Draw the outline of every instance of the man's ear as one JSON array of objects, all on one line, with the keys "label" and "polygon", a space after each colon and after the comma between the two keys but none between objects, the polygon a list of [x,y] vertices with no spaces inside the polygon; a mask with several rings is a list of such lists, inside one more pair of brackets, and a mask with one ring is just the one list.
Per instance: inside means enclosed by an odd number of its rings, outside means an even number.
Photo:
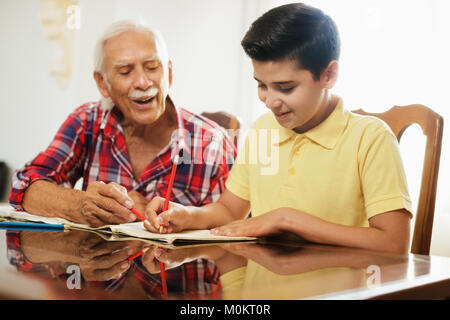
[{"label": "man's ear", "polygon": [[108,98],[110,97],[106,81],[101,73],[95,70],[93,75],[96,82],[98,88],[100,92],[104,98]]},{"label": "man's ear", "polygon": [[168,71],[169,83],[169,87],[173,86],[172,85],[173,79],[172,66],[172,62],[170,59],[168,62]]},{"label": "man's ear", "polygon": [[328,65],[322,72],[321,79],[322,82],[323,80],[324,88],[329,89],[333,88],[337,80],[338,75],[339,65],[338,61],[334,60],[332,60]]}]

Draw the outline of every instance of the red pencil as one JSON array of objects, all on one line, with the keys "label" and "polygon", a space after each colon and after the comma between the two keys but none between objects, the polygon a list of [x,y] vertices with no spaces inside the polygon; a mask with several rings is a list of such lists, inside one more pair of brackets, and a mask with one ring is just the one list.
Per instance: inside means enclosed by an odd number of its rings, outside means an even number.
[{"label": "red pencil", "polygon": [[[176,170],[179,158],[179,157],[180,156],[176,155],[173,162],[169,183],[163,208],[163,211],[167,211],[169,203],[175,175]],[[164,298],[167,299],[167,292],[166,279],[165,270],[163,262],[160,261],[161,276],[161,280],[162,284]],[[161,234],[164,225],[162,223],[159,230]]]},{"label": "red pencil", "polygon": [[141,250],[133,255],[127,258],[129,262],[130,261],[131,261],[135,259],[144,253],[150,248],[148,247],[146,248],[145,248],[142,250]]},{"label": "red pencil", "polygon": [[[166,281],[165,268],[163,262],[160,261],[161,279],[163,291],[164,298],[167,299],[167,290]],[[129,209],[141,220],[145,222],[143,223],[149,223],[147,219],[136,211],[133,207],[132,209]],[[143,254],[145,249],[144,249],[133,255],[128,258],[128,261],[131,261]]]}]

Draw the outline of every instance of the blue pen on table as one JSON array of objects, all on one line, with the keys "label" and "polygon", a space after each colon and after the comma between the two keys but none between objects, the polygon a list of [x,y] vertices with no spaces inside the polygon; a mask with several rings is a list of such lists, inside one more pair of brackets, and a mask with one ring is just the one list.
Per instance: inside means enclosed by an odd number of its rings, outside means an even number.
[{"label": "blue pen on table", "polygon": [[0,229],[9,230],[22,231],[44,231],[59,232],[63,232],[66,230],[66,226],[63,224],[54,224],[38,223],[30,222],[6,221],[2,219],[0,222]]}]

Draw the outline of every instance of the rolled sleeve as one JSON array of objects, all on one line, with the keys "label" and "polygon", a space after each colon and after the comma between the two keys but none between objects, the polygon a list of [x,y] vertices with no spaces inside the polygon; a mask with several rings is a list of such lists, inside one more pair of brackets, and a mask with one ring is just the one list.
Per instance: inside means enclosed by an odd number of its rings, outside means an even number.
[{"label": "rolled sleeve", "polygon": [[12,178],[9,202],[16,210],[22,211],[24,210],[22,205],[24,194],[28,187],[37,180],[44,180],[66,186],[72,187],[81,176],[79,168],[82,161],[82,156],[84,148],[86,125],[86,111],[88,107],[83,106],[76,109],[66,120],[60,128],[47,149],[14,173]]}]

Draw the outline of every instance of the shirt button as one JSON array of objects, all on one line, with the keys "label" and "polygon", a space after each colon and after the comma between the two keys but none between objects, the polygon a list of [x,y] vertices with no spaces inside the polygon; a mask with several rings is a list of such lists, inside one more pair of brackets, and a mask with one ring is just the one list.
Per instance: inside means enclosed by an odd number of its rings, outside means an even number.
[{"label": "shirt button", "polygon": [[294,175],[295,173],[295,169],[294,168],[290,168],[288,171],[290,175]]}]

